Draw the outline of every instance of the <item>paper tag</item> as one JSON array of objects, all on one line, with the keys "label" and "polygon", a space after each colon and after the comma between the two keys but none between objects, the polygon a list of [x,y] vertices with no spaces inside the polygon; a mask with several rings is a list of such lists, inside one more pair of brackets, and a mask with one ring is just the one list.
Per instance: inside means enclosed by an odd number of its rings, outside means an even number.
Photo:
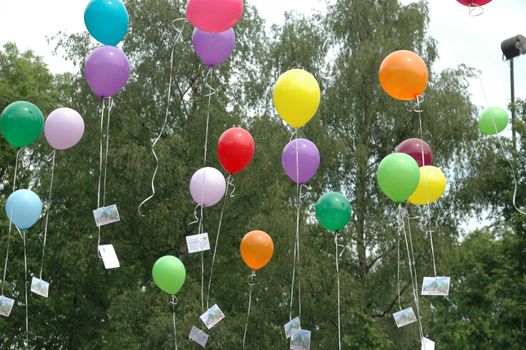
[{"label": "paper tag", "polygon": [[114,204],[109,206],[103,207],[93,210],[93,213],[97,227],[120,221],[119,213],[116,204]]},{"label": "paper tag", "polygon": [[199,317],[207,327],[209,330],[222,320],[225,316],[218,306],[215,304],[208,310],[203,314]]},{"label": "paper tag", "polygon": [[204,233],[195,235],[187,236],[186,237],[187,245],[189,253],[201,252],[202,251],[210,250],[210,246],[209,242],[208,233]]},{"label": "paper tag", "polygon": [[423,337],[422,340],[421,346],[421,350],[434,350],[435,348],[435,342],[427,338]]},{"label": "paper tag", "polygon": [[286,339],[290,338],[293,332],[294,331],[299,330],[301,329],[300,325],[300,321],[299,317],[296,317],[284,325],[284,327]]},{"label": "paper tag", "polygon": [[47,298],[48,297],[49,283],[45,281],[35,277],[32,278],[31,288],[31,292],[35,293],[36,294]]},{"label": "paper tag", "polygon": [[290,349],[293,350],[310,350],[311,332],[312,331],[301,329],[303,330],[299,330],[292,332],[291,338]]},{"label": "paper tag", "polygon": [[108,244],[110,245],[100,245],[98,248],[105,267],[107,269],[119,268],[120,266],[116,253],[112,244]]},{"label": "paper tag", "polygon": [[449,292],[450,282],[450,277],[439,276],[441,277],[424,277],[422,287],[421,295],[436,296],[448,296]]},{"label": "paper tag", "polygon": [[10,314],[14,305],[15,300],[4,296],[0,296],[0,315],[7,317],[9,317]]},{"label": "paper tag", "polygon": [[412,307],[410,307],[395,313],[393,315],[398,328],[402,327],[415,322],[417,321],[417,319]]},{"label": "paper tag", "polygon": [[207,342],[209,335],[204,332],[200,329],[194,326],[193,325],[189,335],[189,340],[195,342],[204,348]]}]

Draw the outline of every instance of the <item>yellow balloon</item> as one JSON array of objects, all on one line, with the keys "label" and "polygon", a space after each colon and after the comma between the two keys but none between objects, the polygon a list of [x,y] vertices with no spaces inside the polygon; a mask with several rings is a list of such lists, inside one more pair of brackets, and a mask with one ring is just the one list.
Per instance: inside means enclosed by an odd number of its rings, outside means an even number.
[{"label": "yellow balloon", "polygon": [[275,107],[281,118],[291,126],[295,128],[299,128],[305,125],[316,113],[320,102],[320,88],[316,80],[313,75],[306,71],[301,69],[292,69],[282,74],[278,79],[274,86],[273,93],[273,98]]},{"label": "yellow balloon", "polygon": [[444,174],[440,169],[433,166],[424,166],[420,168],[420,178],[418,186],[414,193],[407,199],[411,204],[418,205],[431,204],[440,198],[444,192],[446,187],[446,178]]}]

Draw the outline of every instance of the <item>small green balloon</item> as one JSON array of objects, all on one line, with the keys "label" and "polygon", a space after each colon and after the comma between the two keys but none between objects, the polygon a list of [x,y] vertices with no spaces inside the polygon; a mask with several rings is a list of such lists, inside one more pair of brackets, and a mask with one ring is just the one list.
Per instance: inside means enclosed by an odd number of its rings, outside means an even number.
[{"label": "small green balloon", "polygon": [[38,138],[42,131],[44,126],[44,118],[42,113],[39,108],[30,102],[22,101],[19,101],[12,103],[5,108],[0,118],[0,129],[7,142],[13,147],[18,148],[26,146],[32,143]]},{"label": "small green balloon", "polygon": [[402,153],[392,153],[384,158],[379,165],[377,172],[377,181],[382,191],[392,200],[398,203],[404,202],[416,189],[419,183],[420,173],[419,167],[416,161],[409,155]]},{"label": "small green balloon", "polygon": [[479,127],[481,134],[486,135],[493,135],[498,133],[502,131],[507,127],[509,120],[508,113],[503,108],[497,107],[489,107],[483,111],[480,117],[479,122]]},{"label": "small green balloon", "polygon": [[152,269],[152,274],[154,282],[160,289],[169,294],[174,295],[181,289],[185,281],[186,275],[186,271],[182,262],[176,257],[168,255],[160,258],[156,261]]},{"label": "small green balloon", "polygon": [[335,192],[328,192],[319,199],[316,205],[316,218],[322,226],[331,231],[340,231],[345,227],[351,218],[352,210],[348,200],[343,194]]}]

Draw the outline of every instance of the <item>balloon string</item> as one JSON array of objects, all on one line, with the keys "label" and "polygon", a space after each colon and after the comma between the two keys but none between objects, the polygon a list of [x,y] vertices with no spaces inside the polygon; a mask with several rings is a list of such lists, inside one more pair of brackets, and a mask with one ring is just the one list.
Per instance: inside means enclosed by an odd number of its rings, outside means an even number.
[{"label": "balloon string", "polygon": [[[399,230],[397,230],[397,287],[398,305],[401,312],[402,310],[401,303],[400,286],[401,282],[400,277],[400,231],[403,227],[403,222],[400,228],[399,226]],[[399,217],[401,217],[402,207],[400,203],[398,209]]]},{"label": "balloon string", "polygon": [[[10,238],[11,234],[12,224],[11,217],[12,219],[12,212],[10,216],[9,214],[9,226],[6,245],[6,252],[3,273],[3,275],[1,291],[1,296],[5,295],[4,294],[4,289],[6,277],[8,263],[10,247]],[[24,148],[20,148],[16,153],[15,164],[13,180],[13,193],[16,189],[16,180],[17,176],[18,168],[19,157],[23,149]]]},{"label": "balloon string", "polygon": [[[105,101],[103,97],[101,107],[100,135],[99,152],[99,175],[98,179],[97,200],[97,209],[101,207],[101,189],[103,165],[103,157],[104,127],[104,121]],[[101,257],[98,247],[100,246],[101,236],[101,226],[98,226],[97,250],[97,253],[100,259]]]},{"label": "balloon string", "polygon": [[159,159],[155,151],[155,147],[158,142],[162,136],[166,128],[168,120],[169,110],[170,105],[171,101],[171,96],[173,77],[174,60],[174,56],[176,45],[181,38],[184,28],[184,23],[182,29],[177,29],[174,22],[184,20],[185,18],[173,20],[172,22],[172,26],[178,33],[174,40],[171,51],[170,58],[170,70],[168,86],[166,97],[166,106],[164,120],[161,129],[159,133],[153,142],[151,147],[151,151],[154,157],[156,163],[152,177],[151,182],[151,194],[139,204],[138,208],[138,212],[140,216],[144,217],[145,216],[141,211],[142,206],[151,199],[155,196],[155,181],[159,166]]},{"label": "balloon string", "polygon": [[335,261],[336,265],[337,285],[337,295],[338,317],[338,340],[339,350],[341,350],[341,321],[340,300],[340,284],[339,263],[339,259],[338,246],[339,248],[338,239],[338,231],[337,233],[336,231],[334,240],[335,244]]},{"label": "balloon string", "polygon": [[107,172],[108,155],[109,147],[109,141],[110,135],[109,131],[111,116],[111,112],[114,104],[113,100],[110,96],[109,98],[108,107],[108,117],[106,127],[106,133],[105,138],[106,136],[105,154],[104,169],[103,190],[103,197],[102,206],[105,206],[106,202],[106,194]]},{"label": "balloon string", "polygon": [[[214,270],[216,255],[222,223],[224,211],[228,195],[224,198],[223,202],[219,220],[218,224],[217,233],[215,241],[213,254],[208,284],[206,304],[207,309],[209,309],[209,302],[211,286],[212,278]],[[231,181],[232,176],[230,174],[227,179],[227,183],[225,193],[228,193],[229,187],[232,184]]]},{"label": "balloon string", "polygon": [[471,17],[476,17],[482,15],[484,12],[484,8],[481,6],[475,3],[474,4],[471,0],[468,6],[468,12]]},{"label": "balloon string", "polygon": [[173,323],[174,341],[174,346],[175,350],[179,349],[178,348],[177,343],[176,321],[176,306],[178,302],[176,296],[174,295],[172,295],[172,299],[170,303],[172,304],[172,319]]},{"label": "balloon string", "polygon": [[[201,308],[203,312],[204,310],[204,253],[202,250],[200,254],[201,256]],[[204,220],[203,205],[200,205],[200,218],[198,226],[198,234],[202,234],[204,230]],[[203,183],[204,185],[204,180]]]},{"label": "balloon string", "polygon": [[289,320],[293,319],[292,318],[292,313],[295,281],[296,273],[297,268],[298,293],[298,315],[301,322],[301,291],[300,268],[300,225],[301,203],[302,194],[301,192],[303,185],[299,185],[299,147],[297,135],[297,130],[293,134],[295,137],[296,155],[296,181],[297,199],[296,222],[296,227],[294,247],[293,260],[293,269],[291,287],[291,296],[289,310]]},{"label": "balloon string", "polygon": [[[408,237],[405,227],[404,213],[403,209],[400,213],[401,215],[400,219],[402,223],[403,231],[406,247],[408,258],[408,263],[411,279],[412,288],[414,301],[415,301],[415,305],[417,310],[417,318],[419,325],[419,330],[420,338],[422,341],[423,335],[423,331],[420,314],[419,308],[418,289],[418,283],[416,273],[416,265],[414,261],[414,253],[411,239],[411,249],[410,251]],[[408,218],[408,229],[410,233],[410,223]],[[415,268],[413,276],[413,267]]]},{"label": "balloon string", "polygon": [[44,234],[41,259],[41,266],[39,275],[39,279],[42,279],[43,268],[44,264],[45,248],[46,247],[48,227],[49,215],[52,202],[52,194],[54,175],[55,164],[56,154],[56,150],[53,150],[52,155],[52,161],[51,174],[49,191],[46,211],[45,218]]},{"label": "balloon string", "polygon": [[252,300],[252,293],[253,287],[255,284],[255,279],[256,275],[254,269],[251,274],[248,278],[249,290],[248,305],[246,321],[244,331],[243,340],[243,344],[242,346],[244,350],[245,348],[246,338],[248,326]]},{"label": "balloon string", "polygon": [[209,127],[210,112],[211,100],[212,95],[216,93],[214,88],[211,85],[211,83],[213,72],[212,68],[210,68],[207,73],[205,79],[206,83],[206,87],[210,88],[209,89],[209,93],[206,95],[208,98],[207,110],[206,123],[205,134],[204,151],[204,155],[203,166],[206,166],[207,154],[208,137]]},{"label": "balloon string", "polygon": [[16,226],[15,226],[17,229],[22,238],[23,242],[24,257],[24,261],[25,291],[25,327],[26,333],[25,342],[24,344],[26,349],[28,348],[29,344],[28,340],[29,338],[29,329],[28,306],[28,290],[27,267],[27,260],[26,237],[26,230],[19,231],[21,230]]}]

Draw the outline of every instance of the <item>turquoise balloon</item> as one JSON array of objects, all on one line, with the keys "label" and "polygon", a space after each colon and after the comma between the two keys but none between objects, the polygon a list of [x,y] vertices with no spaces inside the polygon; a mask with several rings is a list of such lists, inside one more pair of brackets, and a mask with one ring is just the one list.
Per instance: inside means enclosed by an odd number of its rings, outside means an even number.
[{"label": "turquoise balloon", "polygon": [[343,194],[336,192],[328,192],[319,199],[316,205],[316,217],[322,226],[331,231],[340,231],[347,225],[350,220],[352,214],[352,210],[348,200]]},{"label": "turquoise balloon", "polygon": [[42,203],[38,195],[31,191],[26,189],[21,189],[12,193],[8,198],[6,202],[5,211],[11,222],[21,229],[28,229],[37,222],[41,215],[42,209]]},{"label": "turquoise balloon", "polygon": [[121,42],[128,30],[129,22],[129,17],[125,5],[119,0],[91,0],[86,7],[84,14],[84,21],[88,31],[96,40],[105,45],[114,46]]}]

